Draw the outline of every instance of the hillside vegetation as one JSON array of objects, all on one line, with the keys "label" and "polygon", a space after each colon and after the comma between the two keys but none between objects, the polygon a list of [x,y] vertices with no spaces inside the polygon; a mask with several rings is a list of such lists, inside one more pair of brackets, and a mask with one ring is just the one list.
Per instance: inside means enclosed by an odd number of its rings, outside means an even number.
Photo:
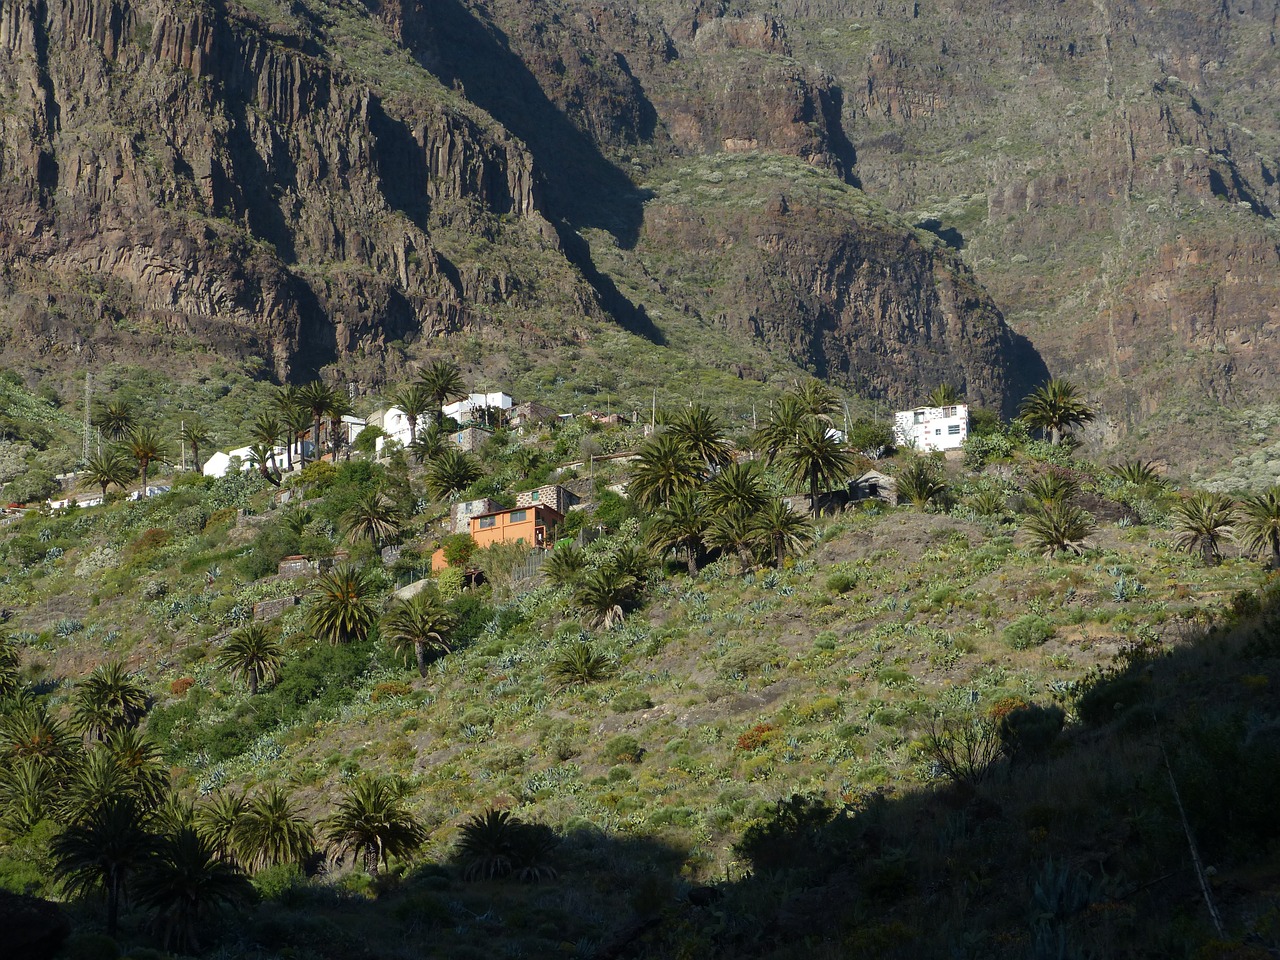
[{"label": "hillside vegetation", "polygon": [[[1276,579],[1247,498],[1177,490],[1142,462],[1101,466],[984,416],[959,460],[902,452],[874,466],[895,477],[900,506],[870,500],[810,519],[802,496],[788,510],[778,497],[810,489],[798,441],[836,400],[811,382],[778,399],[758,431],[724,431],[702,406],[671,411],[657,437],[581,419],[524,434],[498,429],[464,480],[446,481],[457,454],[425,447],[370,461],[366,445],[277,479],[268,467],[217,479],[177,472],[163,495],[52,514],[32,510],[0,530],[6,641],[0,661],[0,886],[64,901],[75,926],[62,955],[154,957],[159,951],[259,957],[678,956],[1262,957],[1277,947],[1277,827],[1270,795],[1280,775]],[[478,549],[441,528],[451,502],[535,488],[581,452],[639,451],[640,460],[591,462],[585,478],[559,473],[588,499],[560,531],[586,545],[560,545],[530,578],[523,547]],[[113,920],[92,867],[73,872],[84,845],[100,852],[106,832],[133,838]],[[452,562],[413,602],[392,599],[391,589],[421,578],[438,543]],[[285,556],[347,557],[311,580],[276,574]],[[165,894],[181,874],[212,879],[186,902]],[[859,474],[869,461],[839,446],[838,476]],[[254,604],[285,599],[275,618],[254,620]],[[683,502],[696,504],[694,534],[680,533]],[[860,421],[856,450],[884,428]]]}]

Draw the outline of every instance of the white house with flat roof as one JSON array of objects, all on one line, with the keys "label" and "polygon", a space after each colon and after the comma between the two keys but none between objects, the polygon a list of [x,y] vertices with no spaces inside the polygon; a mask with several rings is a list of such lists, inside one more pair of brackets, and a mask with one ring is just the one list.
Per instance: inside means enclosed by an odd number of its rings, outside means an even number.
[{"label": "white house with flat roof", "polygon": [[442,412],[445,417],[449,417],[464,425],[478,418],[476,413],[486,408],[507,412],[515,405],[512,397],[500,392],[492,393],[471,393],[466,398],[444,406]]},{"label": "white house with flat roof", "polygon": [[967,436],[968,431],[969,409],[967,403],[941,407],[922,407],[895,413],[894,437],[898,446],[918,450],[922,452],[941,451],[961,448]]}]

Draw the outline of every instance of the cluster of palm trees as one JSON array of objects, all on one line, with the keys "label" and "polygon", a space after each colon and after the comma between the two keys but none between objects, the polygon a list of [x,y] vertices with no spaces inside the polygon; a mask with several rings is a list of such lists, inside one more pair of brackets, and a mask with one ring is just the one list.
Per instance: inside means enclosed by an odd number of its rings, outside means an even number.
[{"label": "cluster of palm trees", "polygon": [[[17,647],[10,638],[0,638],[0,827],[20,835],[49,820],[62,826],[50,846],[57,877],[70,896],[104,895],[108,934],[116,934],[122,907],[130,903],[152,913],[167,949],[197,950],[201,922],[216,908],[251,899],[250,874],[280,864],[302,865],[316,853],[319,835],[331,860],[340,861],[351,855],[373,875],[393,857],[407,857],[426,841],[427,829],[406,807],[403,785],[388,778],[360,778],[349,784],[329,815],[314,824],[285,789],[273,784],[251,795],[223,791],[195,805],[174,793],[159,746],[137,728],[149,704],[144,689],[121,663],[104,664],[75,686],[68,725],[54,715],[19,680]],[[258,627],[242,631],[236,669],[252,679],[278,669],[279,652],[253,645]]]},{"label": "cluster of palm trees", "polygon": [[[150,469],[153,464],[168,462],[171,454],[167,441],[153,426],[137,423],[132,409],[123,401],[113,400],[104,404],[96,413],[94,420],[109,446],[94,450],[86,460],[83,478],[88,484],[100,487],[104,500],[111,485],[124,489],[136,478],[140,478],[144,497]],[[194,420],[191,425],[196,439],[207,444],[209,435]]]},{"label": "cluster of palm trees", "polygon": [[846,449],[831,425],[838,404],[834,392],[812,379],[784,395],[753,439],[754,452],[749,460],[737,457],[716,417],[702,405],[692,405],[669,416],[663,430],[640,448],[628,492],[632,499],[652,516],[647,526],[649,545],[661,553],[673,552],[683,557],[691,575],[696,574],[701,558],[713,552],[736,556],[745,570],[767,560],[780,565],[813,537],[810,523],[777,494],[778,481],[807,490],[811,515],[819,513],[821,492],[847,483],[856,469],[856,457]]},{"label": "cluster of palm trees", "polygon": [[1197,491],[1175,503],[1173,510],[1175,542],[1189,552],[1198,553],[1206,565],[1215,565],[1221,561],[1221,548],[1224,540],[1235,539],[1249,552],[1264,555],[1272,570],[1280,570],[1280,485],[1271,487],[1259,494],[1243,497],[1238,501],[1222,492]]}]

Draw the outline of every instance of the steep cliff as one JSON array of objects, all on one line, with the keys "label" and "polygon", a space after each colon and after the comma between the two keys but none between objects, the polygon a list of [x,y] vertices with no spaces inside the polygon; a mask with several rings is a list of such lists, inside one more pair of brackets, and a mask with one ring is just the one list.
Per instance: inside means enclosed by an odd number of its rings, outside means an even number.
[{"label": "steep cliff", "polygon": [[[584,6],[553,0],[390,0],[370,8],[337,0],[231,5],[150,0],[0,0],[0,199],[8,216],[0,224],[0,315],[7,359],[37,358],[43,370],[158,351],[197,365],[203,353],[266,358],[273,376],[300,378],[335,363],[346,376],[377,383],[425,338],[475,333],[534,358],[557,342],[591,340],[615,322],[647,350],[670,344],[720,368],[769,365],[771,353],[879,397],[905,402],[939,379],[955,380],[981,400],[1008,408],[1024,385],[1045,372],[1036,353],[1006,329],[999,310],[957,258],[900,221],[857,205],[861,167],[845,129],[856,116],[838,75],[815,64],[786,15],[710,2],[664,11],[618,1]],[[672,228],[680,204],[660,188],[678,158],[742,156],[753,192],[786,199],[786,213],[730,205],[703,210],[704,229]],[[674,277],[694,276],[716,262],[725,276],[686,299],[654,279],[645,258],[661,245]],[[707,347],[696,333],[707,323],[725,336]]]}]

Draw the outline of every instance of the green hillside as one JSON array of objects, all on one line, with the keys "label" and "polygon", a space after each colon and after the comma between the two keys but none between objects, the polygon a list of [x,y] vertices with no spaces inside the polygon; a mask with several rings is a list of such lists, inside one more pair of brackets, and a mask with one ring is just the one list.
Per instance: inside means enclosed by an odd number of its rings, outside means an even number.
[{"label": "green hillside", "polygon": [[[784,442],[777,459],[747,460],[714,474],[694,458],[687,493],[646,508],[648,465],[671,437],[684,450],[703,408],[675,411],[661,440],[644,440],[638,427],[572,423],[523,435],[500,429],[475,457],[479,480],[442,492],[444,452],[372,462],[358,449],[273,482],[259,470],[220,480],[176,473],[167,494],[56,514],[31,510],[0,532],[4,625],[0,885],[65,902],[75,929],[61,956],[114,956],[99,895],[67,885],[68,840],[125,797],[141,835],[207,844],[203,870],[224,872],[231,907],[176,919],[145,892],[177,846],[139,858],[113,939],[129,957],[169,948],[221,956],[1125,956],[1251,957],[1276,944],[1277,833],[1268,795],[1279,771],[1275,578],[1247,549],[1247,511],[1234,505],[1235,538],[1209,524],[1223,560],[1206,565],[1205,531],[1187,519],[1207,495],[1176,491],[1139,463],[1113,471],[989,422],[955,461],[902,452],[875,467],[897,477],[901,506],[870,500],[810,522],[792,513],[782,542],[759,532],[777,497],[806,487]],[[583,547],[560,547],[531,578],[520,545],[475,550],[440,527],[451,501],[535,488],[580,453],[636,449],[642,461],[601,460],[572,484],[587,501],[561,531],[603,533]],[[331,817],[360,790],[384,790],[419,834],[385,859],[338,855]],[[389,591],[424,575],[440,542],[455,562],[423,594],[439,628],[419,676]],[[280,559],[346,553],[359,602],[337,621],[323,598],[326,579],[277,576]],[[275,789],[300,819],[296,844],[271,848],[246,825]],[[680,496],[694,496],[708,522],[694,551],[663,552]],[[276,649],[254,695],[231,651],[257,624]],[[370,539],[347,534],[380,502],[400,552],[384,562]],[[1041,549],[1057,501],[1085,522],[1057,552]],[[1222,928],[1214,929],[1187,840],[1193,838]],[[280,599],[279,616],[254,621],[254,604]],[[712,418],[705,457],[723,456]],[[228,802],[226,833],[209,833]],[[629,478],[631,500],[610,489]]]}]

